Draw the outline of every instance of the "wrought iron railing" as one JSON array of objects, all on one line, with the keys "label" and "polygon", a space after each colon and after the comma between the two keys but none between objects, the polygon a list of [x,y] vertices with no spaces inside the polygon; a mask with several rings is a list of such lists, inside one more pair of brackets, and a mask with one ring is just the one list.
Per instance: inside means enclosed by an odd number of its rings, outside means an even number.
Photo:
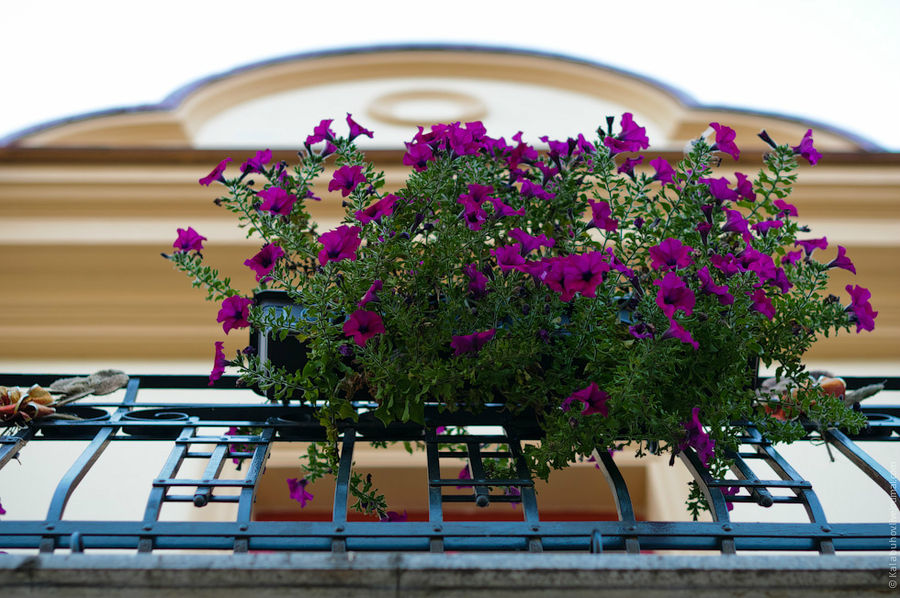
[{"label": "wrought iron railing", "polygon": [[[741,451],[732,455],[734,479],[714,479],[690,449],[680,455],[711,504],[712,522],[638,521],[623,475],[607,452],[594,453],[613,493],[618,521],[542,521],[533,482],[522,457],[522,442],[540,439],[540,430],[531,419],[514,417],[497,406],[473,416],[426,410],[426,425],[396,424],[386,427],[369,414],[341,425],[341,458],[330,521],[260,521],[252,519],[255,494],[273,443],[321,440],[324,433],[307,408],[256,404],[150,403],[137,401],[140,389],[166,389],[186,395],[207,385],[205,376],[143,376],[130,379],[121,402],[74,405],[71,410],[84,419],[38,423],[0,436],[0,469],[30,443],[45,440],[87,442],[87,446],[59,480],[44,520],[0,520],[0,549],[72,550],[118,549],[148,552],[161,549],[251,551],[528,551],[637,552],[674,549],[704,550],[725,553],[762,550],[818,552],[888,550],[896,539],[896,524],[885,519],[882,523],[845,523],[829,521],[815,490],[754,427],[747,427]],[[347,520],[349,485],[355,445],[383,440],[423,442],[426,448],[428,491],[428,521],[382,523]],[[170,453],[158,476],[147,482],[148,499],[141,521],[84,521],[63,518],[70,496],[103,452],[114,442],[143,440],[171,442]],[[900,444],[900,405],[861,407],[870,425],[856,436],[835,429],[809,433],[835,447],[891,497],[894,509],[900,507],[898,477],[864,451],[857,441]],[[445,521],[444,505],[451,502],[522,502],[523,521]],[[804,506],[809,523],[750,523],[729,521],[729,501],[776,508],[784,503]],[[199,506],[219,502],[237,503],[236,517],[229,521],[160,521],[162,506],[181,502]],[[511,457],[518,475],[511,479],[486,479],[483,458]],[[441,478],[441,459],[468,459],[472,480]],[[435,432],[441,426],[488,426],[498,433],[449,436]],[[2,377],[6,385],[48,384],[59,376],[17,375]],[[221,479],[222,466],[232,457],[246,460],[243,479]],[[900,378],[874,379],[845,377],[850,388],[885,381],[887,390],[900,390]],[[188,459],[204,463],[200,478],[178,477]],[[256,428],[259,433],[234,436],[219,432],[230,427]],[[761,479],[762,463],[777,474],[778,479]],[[460,485],[472,489],[465,496],[444,491]],[[235,379],[224,378],[218,387],[234,387]],[[739,489],[736,495],[726,495],[725,489]]]}]

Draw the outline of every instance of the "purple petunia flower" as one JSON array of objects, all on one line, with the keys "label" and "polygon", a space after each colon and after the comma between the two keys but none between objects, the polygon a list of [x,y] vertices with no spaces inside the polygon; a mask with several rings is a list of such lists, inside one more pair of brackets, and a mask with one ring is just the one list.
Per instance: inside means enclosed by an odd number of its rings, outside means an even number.
[{"label": "purple petunia flower", "polygon": [[508,236],[520,243],[522,255],[527,255],[532,251],[541,247],[545,247],[550,248],[554,247],[556,243],[555,239],[549,238],[543,233],[536,236],[530,235],[520,228],[516,228],[509,231]]},{"label": "purple petunia flower", "polygon": [[663,334],[661,338],[663,340],[671,338],[677,339],[683,343],[691,345],[695,351],[699,349],[699,345],[693,338],[689,331],[682,327],[678,322],[673,319],[669,319],[670,326]]},{"label": "purple petunia flower", "polygon": [[491,255],[494,255],[501,270],[505,272],[512,270],[525,263],[525,261],[521,254],[521,246],[517,243],[506,246],[501,246],[494,249],[490,250]]},{"label": "purple petunia flower", "polygon": [[2,503],[1,501],[0,503],[0,515],[4,515],[7,514],[7,511],[3,508]]},{"label": "purple petunia flower", "polygon": [[220,341],[216,341],[214,345],[215,346],[214,361],[213,367],[209,375],[209,386],[213,386],[215,381],[219,380],[223,374],[228,363],[225,357],[224,350],[224,342]]},{"label": "purple petunia flower", "polygon": [[754,192],[752,183],[745,174],[736,171],[735,174],[737,181],[735,189],[736,193],[742,199],[752,202],[756,200],[756,193]]},{"label": "purple petunia flower", "polygon": [[471,294],[477,298],[486,294],[487,292],[486,286],[488,279],[483,273],[478,270],[476,264],[472,263],[464,267],[464,272],[469,278],[469,282],[468,289]]},{"label": "purple petunia flower", "polygon": [[629,327],[629,332],[634,338],[639,339],[645,339],[654,337],[653,331],[649,325],[643,322],[638,323]]},{"label": "purple petunia flower", "polygon": [[468,335],[453,336],[451,342],[451,348],[455,349],[454,355],[458,356],[467,353],[476,353],[496,335],[496,328],[485,331]]},{"label": "purple petunia flower", "polygon": [[851,297],[851,303],[845,310],[853,313],[853,320],[857,325],[857,334],[863,330],[871,331],[874,330],[874,320],[878,313],[874,311],[869,301],[871,297],[871,292],[864,287],[847,285],[845,288]]},{"label": "purple petunia flower", "polygon": [[816,249],[820,249],[824,250],[828,248],[827,237],[823,237],[818,239],[800,240],[795,241],[794,245],[801,247],[804,251],[807,258],[811,257],[812,252]]},{"label": "purple petunia flower", "polygon": [[243,263],[254,271],[257,281],[263,281],[268,280],[268,275],[272,270],[278,260],[285,255],[284,250],[278,245],[267,243],[256,255],[249,259]]},{"label": "purple petunia flower", "polygon": [[604,416],[608,416],[608,409],[607,402],[609,395],[605,391],[601,391],[595,382],[591,382],[587,387],[576,391],[562,402],[561,407],[563,411],[568,412],[571,408],[572,403],[579,402],[582,404],[581,415],[589,415],[599,413]]},{"label": "purple petunia flower", "polygon": [[711,195],[719,202],[736,200],[738,197],[738,192],[730,188],[728,180],[724,177],[718,178],[703,178],[699,179],[699,182],[705,184],[708,188]]},{"label": "purple petunia flower", "polygon": [[760,236],[765,237],[770,229],[775,229],[780,228],[784,225],[783,221],[779,220],[769,220],[756,223],[751,226],[753,230],[760,234]]},{"label": "purple petunia flower", "polygon": [[363,210],[356,211],[354,215],[361,224],[367,224],[374,221],[377,222],[382,218],[393,214],[394,206],[398,198],[392,194],[387,194],[381,199]]},{"label": "purple petunia flower", "polygon": [[407,150],[403,157],[402,164],[413,167],[416,172],[421,172],[427,169],[428,162],[434,159],[432,148],[426,143],[405,143]]},{"label": "purple petunia flower", "polygon": [[813,145],[812,130],[808,129],[798,146],[793,146],[792,149],[795,154],[799,154],[808,161],[810,165],[816,165],[821,157],[821,153],[817,151]]},{"label": "purple petunia flower", "polygon": [[381,316],[375,312],[364,310],[355,310],[343,325],[343,331],[345,336],[352,337],[355,343],[361,347],[365,346],[369,339],[379,334],[385,333],[385,328]]},{"label": "purple petunia flower", "polygon": [[289,216],[298,197],[279,187],[273,186],[258,192],[257,194],[264,199],[259,208],[260,210],[269,212],[273,214],[284,216]]},{"label": "purple petunia flower", "polygon": [[199,179],[199,184],[205,186],[209,186],[212,182],[217,181],[224,182],[224,178],[222,176],[226,168],[228,163],[232,161],[233,158],[227,157],[214,167],[210,173],[205,177]]},{"label": "purple petunia flower", "polygon": [[177,253],[193,251],[202,251],[202,243],[208,239],[201,235],[191,227],[186,228],[188,229],[177,228],[177,237],[173,245]]},{"label": "purple petunia flower", "polygon": [[223,329],[226,334],[232,329],[249,327],[249,308],[253,301],[252,299],[234,295],[224,299],[217,316],[217,322],[223,323]]},{"label": "purple petunia flower", "polygon": [[711,274],[707,266],[703,266],[697,273],[698,278],[701,283],[701,292],[714,295],[718,298],[720,305],[730,305],[734,303],[734,297],[729,292],[729,287],[726,285],[717,285],[713,282]]},{"label": "purple petunia flower", "polygon": [[782,264],[787,264],[792,265],[796,263],[804,254],[801,250],[789,252],[783,256],[781,260]]},{"label": "purple petunia flower", "polygon": [[289,490],[289,496],[291,499],[300,503],[301,508],[305,507],[307,503],[315,497],[305,489],[309,482],[304,478],[298,479],[294,478],[286,480]]},{"label": "purple petunia flower", "polygon": [[653,167],[655,171],[654,179],[661,182],[663,184],[673,183],[676,173],[673,167],[668,162],[668,161],[661,157],[658,157],[648,163]]},{"label": "purple petunia flower", "polygon": [[336,229],[322,234],[317,241],[323,245],[323,249],[319,252],[318,257],[320,264],[324,265],[329,262],[334,261],[340,261],[344,259],[356,260],[356,252],[361,243],[359,236],[360,227],[343,225]]},{"label": "purple petunia flower", "polygon": [[359,308],[363,308],[367,303],[374,301],[378,301],[377,293],[383,288],[383,282],[379,279],[375,279],[371,285],[357,305]]},{"label": "purple petunia flower", "polygon": [[346,121],[349,128],[349,140],[352,141],[357,137],[361,135],[373,138],[373,132],[361,126],[352,118],[351,113],[347,112]]},{"label": "purple petunia flower", "polygon": [[613,154],[629,151],[636,152],[649,147],[649,140],[646,134],[646,129],[637,125],[633,120],[633,115],[630,113],[623,113],[620,123],[621,125],[621,130],[619,134],[615,136],[608,136],[603,139],[603,144],[608,147]]},{"label": "purple petunia flower", "polygon": [[708,466],[709,462],[714,456],[715,441],[704,431],[702,425],[699,420],[699,407],[693,407],[691,414],[691,420],[687,422],[683,422],[682,425],[685,430],[685,438],[679,446],[680,451],[690,447],[694,448],[698,456],[704,467]]},{"label": "purple petunia flower", "polygon": [[567,302],[577,293],[581,293],[585,297],[596,298],[596,288],[603,280],[604,275],[610,270],[610,266],[606,259],[606,255],[602,252],[595,251],[582,254],[570,255],[562,261],[562,281],[563,293],[560,299]]},{"label": "purple petunia flower", "polygon": [[608,202],[604,201],[596,202],[590,199],[589,202],[592,212],[592,222],[597,228],[611,232],[617,230],[618,226],[618,220],[611,217],[611,208]]},{"label": "purple petunia flower", "polygon": [[710,261],[712,265],[723,273],[727,278],[741,271],[741,267],[740,263],[731,252],[723,256],[716,254],[710,255]]},{"label": "purple petunia flower", "polygon": [[695,295],[685,284],[679,276],[672,272],[667,272],[663,278],[654,280],[653,285],[659,288],[657,294],[656,303],[667,317],[671,319],[676,311],[680,310],[687,315],[691,315],[695,304]]},{"label": "purple petunia flower", "polygon": [[721,229],[724,232],[733,232],[741,234],[745,241],[749,241],[751,237],[749,229],[749,223],[744,217],[742,213],[736,210],[724,209],[726,216],[726,220]]},{"label": "purple petunia flower", "polygon": [[734,142],[736,135],[735,131],[729,127],[720,124],[715,121],[709,124],[715,131],[715,148],[732,156],[734,160],[738,160],[741,152]]},{"label": "purple petunia flower", "polygon": [[617,169],[617,173],[621,174],[625,174],[630,177],[633,177],[634,173],[634,168],[642,163],[644,159],[644,156],[639,156],[636,158],[627,158]]},{"label": "purple petunia flower", "polygon": [[781,199],[776,199],[773,204],[779,211],[779,216],[792,216],[797,217],[798,213],[797,208],[793,205]]},{"label": "purple petunia flower", "polygon": [[408,520],[408,514],[406,510],[401,514],[395,511],[387,511],[385,515],[379,519],[382,522],[404,522]]},{"label": "purple petunia flower", "polygon": [[752,303],[752,309],[758,311],[764,315],[771,321],[775,315],[775,309],[770,298],[765,293],[763,289],[756,289],[752,294],[748,293],[750,295]]},{"label": "purple petunia flower", "polygon": [[846,255],[846,249],[842,246],[838,245],[838,255],[830,262],[825,266],[828,268],[841,268],[850,271],[854,274],[856,274],[856,270],[854,265],[850,259]]},{"label": "purple petunia flower", "polygon": [[272,153],[270,149],[266,149],[257,152],[254,157],[250,158],[242,164],[240,168],[241,172],[256,172],[263,173],[263,166],[269,163],[272,158]]},{"label": "purple petunia flower", "polygon": [[[490,199],[490,194],[494,192],[494,187],[489,185],[471,184],[467,184],[468,193],[460,195],[460,200],[467,198],[479,205]],[[458,200],[459,204],[464,202]]]},{"label": "purple petunia flower", "polygon": [[478,202],[468,195],[463,195],[456,201],[463,205],[464,210],[462,216],[468,228],[473,231],[477,231],[481,230],[482,225],[487,219],[487,214]]},{"label": "purple petunia flower", "polygon": [[328,190],[333,191],[340,190],[342,196],[346,197],[357,188],[357,186],[366,181],[366,179],[362,172],[363,169],[362,165],[343,165],[334,172],[332,179],[329,183]]},{"label": "purple petunia flower", "polygon": [[522,181],[522,185],[520,191],[521,197],[535,197],[541,199],[550,200],[556,197],[554,193],[546,191],[543,187],[527,179]]},{"label": "purple petunia flower", "polygon": [[649,252],[651,259],[651,267],[655,269],[662,269],[664,270],[672,268],[678,269],[687,267],[694,263],[689,254],[693,248],[683,244],[678,238],[667,238],[655,246],[649,248]]},{"label": "purple petunia flower", "polygon": [[[472,478],[470,470],[468,464],[459,471],[457,478],[460,480],[471,480]],[[462,489],[468,488],[471,486],[465,485],[459,485],[455,488]]]},{"label": "purple petunia flower", "polygon": [[323,119],[314,129],[312,134],[308,136],[305,142],[305,145],[310,146],[323,141],[333,142],[335,133],[329,128],[334,119]]},{"label": "purple petunia flower", "polygon": [[493,206],[495,215],[497,218],[515,215],[525,215],[525,208],[521,208],[517,210],[505,203],[500,199],[492,197],[488,199]]}]

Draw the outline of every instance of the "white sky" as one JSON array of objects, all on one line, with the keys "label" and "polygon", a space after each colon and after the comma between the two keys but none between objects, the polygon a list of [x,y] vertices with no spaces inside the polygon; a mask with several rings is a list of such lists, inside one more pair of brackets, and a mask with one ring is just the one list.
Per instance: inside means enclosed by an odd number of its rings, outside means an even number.
[{"label": "white sky", "polygon": [[444,2],[415,1],[267,2],[190,0],[145,2],[87,0],[28,2],[1,0],[0,53],[3,57],[3,81],[0,86],[0,137],[40,122],[95,110],[158,102],[183,84],[248,63],[301,52],[374,44],[419,42],[485,44],[559,53],[607,64],[659,80],[685,92],[701,103],[767,111],[819,121],[863,136],[892,151],[900,151],[900,0],[758,0],[741,2],[717,0],[589,0],[492,2],[488,0]]}]

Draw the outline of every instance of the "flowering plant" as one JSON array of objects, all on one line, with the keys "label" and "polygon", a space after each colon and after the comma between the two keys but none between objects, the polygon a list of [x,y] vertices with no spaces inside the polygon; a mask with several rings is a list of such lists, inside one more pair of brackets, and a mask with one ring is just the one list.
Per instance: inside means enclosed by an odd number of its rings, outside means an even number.
[{"label": "flowering plant", "polygon": [[[481,123],[436,125],[413,136],[402,161],[412,169],[402,189],[385,192],[385,179],[355,146],[354,138],[373,135],[347,115],[348,135],[341,138],[324,119],[308,138],[293,169],[263,150],[242,164],[236,176],[225,176],[229,157],[199,182],[223,184],[227,194],[215,201],[232,212],[263,245],[247,262],[262,289],[283,289],[303,311],[264,310],[203,263],[201,234],[181,228],[169,259],[222,305],[218,317],[224,332],[249,327],[303,340],[309,357],[301,370],[288,370],[245,350],[228,361],[218,341],[211,384],[229,363],[238,367],[242,380],[283,398],[292,397],[315,406],[331,442],[311,449],[308,470],[314,477],[337,465],[335,420],[355,417],[354,400],[367,398],[382,421],[423,421],[426,402],[451,410],[477,410],[486,403],[502,402],[512,412],[535,411],[546,434],[541,444],[525,447],[532,471],[541,477],[595,450],[614,450],[626,442],[653,439],[664,452],[695,451],[706,466],[723,468],[725,450],[737,448],[740,421],[754,421],[773,441],[790,441],[805,436],[804,422],[855,428],[864,420],[804,375],[801,357],[817,337],[841,329],[872,330],[875,316],[866,288],[848,285],[849,305],[825,290],[831,268],[855,269],[842,246],[828,262],[817,259],[829,247],[825,238],[803,238],[795,207],[788,202],[799,156],[815,164],[819,158],[809,130],[797,146],[778,145],[764,132],[760,135],[771,147],[758,174],[714,177],[712,167],[740,154],[732,128],[714,122],[675,165],[658,156],[641,169],[650,140],[628,112],[615,130],[612,117],[592,141],[582,135],[563,141],[541,138],[547,149],[540,151],[517,134],[510,140],[490,137]],[[341,225],[321,234],[306,209],[315,200],[313,181],[324,175],[347,209]],[[761,394],[753,389],[754,363],[777,364],[777,377],[794,382],[785,395]],[[363,509],[386,513],[367,485],[359,503]],[[781,400],[790,400],[795,417],[772,417]]]}]

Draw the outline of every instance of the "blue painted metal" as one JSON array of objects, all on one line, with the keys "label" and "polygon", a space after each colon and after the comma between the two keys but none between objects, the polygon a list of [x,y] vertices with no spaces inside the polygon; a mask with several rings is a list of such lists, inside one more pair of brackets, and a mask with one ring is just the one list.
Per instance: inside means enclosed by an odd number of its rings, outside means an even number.
[{"label": "blue painted metal", "polygon": [[[0,520],[0,549],[82,550],[119,549],[149,552],[158,549],[332,551],[372,550],[459,551],[475,550],[629,552],[676,549],[718,551],[726,554],[753,550],[821,551],[889,550],[895,533],[890,523],[830,523],[815,490],[753,426],[746,426],[741,450],[732,453],[734,479],[715,479],[690,449],[680,455],[712,505],[713,522],[638,522],[625,480],[609,453],[595,451],[594,456],[612,491],[620,520],[571,522],[541,521],[537,496],[522,451],[522,441],[539,440],[542,432],[533,417],[512,416],[497,405],[478,414],[442,413],[434,406],[426,409],[427,426],[396,424],[386,427],[368,414],[340,425],[340,461],[331,521],[270,522],[252,520],[253,501],[272,443],[321,440],[323,432],[308,408],[270,405],[137,404],[139,388],[172,388],[181,393],[207,386],[204,377],[154,376],[131,379],[122,402],[92,403],[91,407],[107,409],[108,416],[87,421],[40,422],[0,438],[0,468],[30,441],[90,441],[59,482],[44,521]],[[428,474],[428,522],[347,522],[349,488],[355,444],[377,440],[405,440],[425,443]],[[141,521],[71,521],[63,518],[68,499],[105,449],[115,442],[170,441],[170,453],[158,476],[147,482],[148,500]],[[900,406],[861,407],[871,425],[855,437],[837,429],[820,432],[810,425],[810,439],[821,438],[835,446],[885,491],[899,508],[897,477],[860,447],[858,442],[894,442],[900,439]],[[523,521],[446,522],[442,505],[450,502],[522,504]],[[774,509],[783,504],[803,504],[810,523],[749,523],[729,521],[728,504],[741,502]],[[193,503],[198,508],[214,502],[238,503],[235,520],[227,522],[160,522],[163,504]],[[440,460],[467,458],[473,479],[441,478]],[[488,478],[483,459],[512,458],[516,478]],[[495,426],[501,433],[472,435],[436,434],[437,426]],[[245,458],[244,479],[220,479],[223,463],[234,457]],[[197,480],[178,476],[179,470],[187,460],[201,460],[204,472]],[[211,428],[253,427],[257,433],[227,436],[207,433]],[[6,384],[49,383],[40,376],[3,376]],[[756,471],[764,463],[779,479],[764,479]],[[470,493],[444,494],[445,488],[470,487]],[[900,389],[900,378],[888,378],[887,388]],[[868,379],[849,379],[850,388],[872,382]],[[223,388],[235,388],[234,378],[220,383]],[[773,490],[790,491],[791,496],[773,495]],[[724,493],[724,488],[738,488],[735,496]],[[238,489],[238,493],[219,494],[219,490]]]}]

